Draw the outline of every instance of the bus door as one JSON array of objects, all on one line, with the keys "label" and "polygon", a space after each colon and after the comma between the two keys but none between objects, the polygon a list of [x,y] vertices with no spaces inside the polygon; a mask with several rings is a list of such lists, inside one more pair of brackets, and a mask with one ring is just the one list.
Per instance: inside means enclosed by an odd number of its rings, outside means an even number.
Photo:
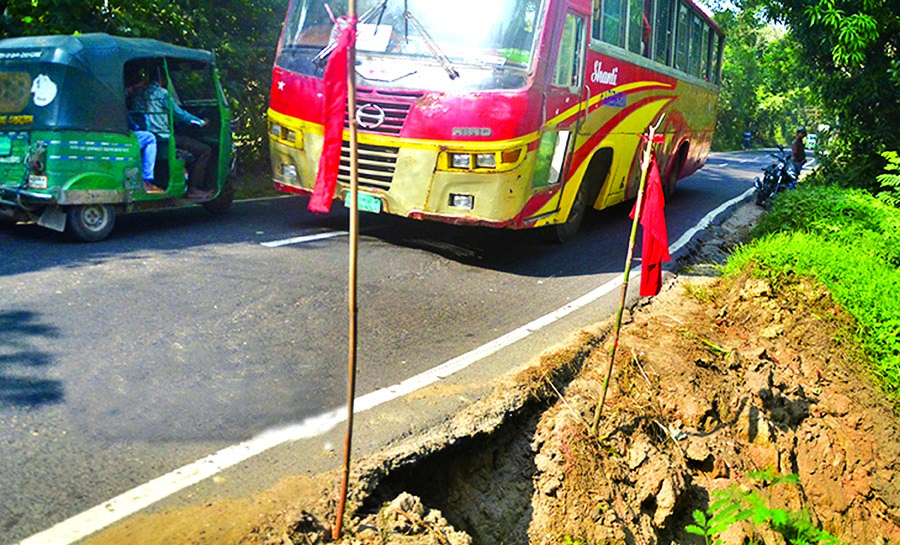
[{"label": "bus door", "polygon": [[[572,152],[575,148],[578,132],[584,124],[587,113],[590,92],[584,81],[588,22],[588,16],[568,10],[565,14],[557,53],[551,69],[550,82],[545,99],[545,120],[539,150],[539,163],[550,167],[537,170],[534,185],[537,190],[542,185],[552,186],[566,183],[569,177],[569,169]],[[562,203],[563,187],[555,196],[557,211]]]}]

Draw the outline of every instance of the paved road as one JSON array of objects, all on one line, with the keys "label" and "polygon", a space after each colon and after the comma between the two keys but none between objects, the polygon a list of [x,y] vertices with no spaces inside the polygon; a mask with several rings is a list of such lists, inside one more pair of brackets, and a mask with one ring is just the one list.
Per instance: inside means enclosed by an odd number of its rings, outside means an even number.
[{"label": "paved road", "polygon": [[[18,226],[0,231],[0,544],[19,541],[160,476],[275,427],[302,421],[343,406],[346,388],[347,262],[346,212],[338,209],[328,216],[313,216],[299,197],[239,202],[229,214],[214,219],[198,207],[121,216],[112,238],[97,244],[76,244],[38,226]],[[359,395],[377,391],[476,349],[621,276],[630,225],[627,205],[590,216],[577,242],[563,246],[545,243],[536,233],[455,227],[363,214],[359,264]],[[714,209],[744,193],[767,158],[761,153],[714,154],[704,170],[679,184],[679,196],[666,208],[671,243]],[[485,374],[507,371],[580,327],[608,316],[615,307],[618,291],[499,352]],[[380,438],[370,438],[368,448],[378,448]]]}]

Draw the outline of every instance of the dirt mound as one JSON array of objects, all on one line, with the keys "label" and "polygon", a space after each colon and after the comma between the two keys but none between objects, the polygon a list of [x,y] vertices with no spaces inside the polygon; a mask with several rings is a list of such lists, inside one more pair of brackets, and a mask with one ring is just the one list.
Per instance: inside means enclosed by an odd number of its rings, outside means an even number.
[{"label": "dirt mound", "polygon": [[[535,437],[537,475],[533,518],[528,532],[532,543],[558,543],[567,537],[587,543],[686,543],[698,540],[683,531],[694,509],[707,510],[711,492],[738,485],[744,493],[755,488],[771,508],[807,512],[812,523],[848,543],[876,543],[900,541],[900,501],[897,421],[878,391],[865,379],[849,336],[853,323],[821,287],[802,279],[792,279],[776,286],[749,274],[705,285],[677,282],[668,292],[634,313],[632,322],[623,328],[611,382],[597,437],[589,433],[592,415],[600,396],[611,340],[594,352],[581,375],[562,393],[566,400],[545,412]],[[773,534],[740,525],[731,530],[728,542],[780,543]],[[762,469],[774,475],[797,474],[798,485],[770,487],[748,476]]]},{"label": "dirt mound", "polygon": [[[734,491],[737,496],[759,498],[770,508],[805,513],[809,522],[848,543],[900,543],[900,437],[897,418],[877,388],[868,379],[851,336],[855,324],[821,286],[805,278],[785,278],[774,284],[747,273],[723,280],[708,273],[745,234],[760,211],[754,206],[740,207],[726,224],[711,230],[695,250],[689,270],[667,284],[663,293],[630,309],[621,333],[606,399],[595,433],[593,426],[612,347],[611,322],[586,329],[507,380],[490,396],[436,428],[376,456],[355,462],[344,543],[391,545],[599,544],[704,543],[702,537],[685,532],[695,510],[707,511],[715,491]],[[308,544],[329,542],[334,518],[337,473],[287,482],[249,502],[216,502],[201,508],[134,519],[89,543]],[[784,543],[784,539],[762,525],[734,524],[725,537],[726,543]],[[180,530],[170,541],[155,540],[160,525]],[[797,484],[781,484],[778,476],[797,475]],[[760,469],[768,478],[753,478]]]}]

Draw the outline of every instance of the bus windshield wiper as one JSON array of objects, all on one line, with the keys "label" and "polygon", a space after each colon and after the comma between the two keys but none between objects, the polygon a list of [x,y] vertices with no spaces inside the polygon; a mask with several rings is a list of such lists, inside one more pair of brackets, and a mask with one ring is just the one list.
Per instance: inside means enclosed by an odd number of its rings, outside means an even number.
[{"label": "bus windshield wiper", "polygon": [[[310,61],[320,68],[324,61],[337,46],[337,37],[334,31],[336,27],[336,22],[326,2],[325,7],[332,19],[335,26],[332,31],[328,44],[319,51]],[[376,26],[380,24],[383,16],[386,10],[388,0],[382,0],[382,2],[371,7],[358,18],[359,23],[365,23],[375,19],[376,21]]]},{"label": "bus windshield wiper", "polygon": [[422,24],[414,17],[410,11],[406,10],[403,14],[404,19],[412,24],[418,33],[422,36],[423,40],[435,59],[436,59],[448,74],[451,79],[455,79],[460,76],[452,64],[448,57],[443,53],[438,45],[434,40],[427,32]]}]

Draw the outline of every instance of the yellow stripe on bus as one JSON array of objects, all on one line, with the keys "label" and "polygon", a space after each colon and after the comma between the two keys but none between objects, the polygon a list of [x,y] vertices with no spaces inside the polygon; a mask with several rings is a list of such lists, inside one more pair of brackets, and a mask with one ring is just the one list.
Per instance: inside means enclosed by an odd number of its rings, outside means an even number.
[{"label": "yellow stripe on bus", "polygon": [[[673,90],[675,85],[657,81],[640,81],[621,85],[613,88],[590,98],[587,105],[588,109],[608,98],[617,94],[625,93],[643,88],[660,87],[666,90]],[[578,114],[578,112],[584,109],[584,101],[580,101],[568,109],[547,121],[547,126],[553,127],[565,120]]]}]

